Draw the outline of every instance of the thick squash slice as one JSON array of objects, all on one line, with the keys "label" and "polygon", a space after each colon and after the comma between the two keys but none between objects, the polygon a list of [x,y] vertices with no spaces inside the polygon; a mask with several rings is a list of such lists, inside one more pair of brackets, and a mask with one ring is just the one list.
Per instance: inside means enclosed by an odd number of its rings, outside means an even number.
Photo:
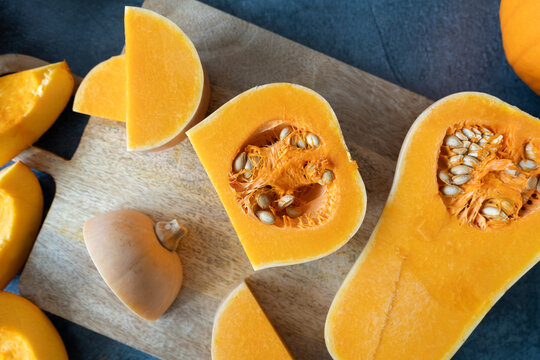
[{"label": "thick squash slice", "polygon": [[66,105],[72,93],[74,82],[73,77],[66,62],[57,63],[0,77],[0,165],[3,165],[35,142],[56,120]]},{"label": "thick squash slice", "polygon": [[89,115],[125,122],[126,106],[126,64],[124,55],[117,55],[97,65],[89,72],[81,83],[74,98],[73,107],[73,111]]},{"label": "thick squash slice", "polygon": [[170,20],[151,11],[133,7],[126,7],[125,18],[127,97],[126,119],[127,123],[127,149],[135,151],[160,150],[174,145],[184,138],[184,132],[204,117],[209,101],[209,84],[197,52],[191,40]]},{"label": "thick squash slice", "polygon": [[540,154],[540,121],[492,96],[479,93],[460,93],[442,99],[422,113],[408,133],[400,154],[393,186],[380,220],[366,248],[343,283],[332,304],[326,321],[325,336],[328,349],[335,359],[448,359],[453,355],[488,311],[507,289],[540,259],[540,198],[538,182]]},{"label": "thick squash slice", "polygon": [[244,281],[224,300],[218,310],[214,322],[212,336],[212,346],[211,351],[213,360],[231,360],[246,359],[269,360],[292,359],[291,355],[248,287]]},{"label": "thick squash slice", "polygon": [[62,360],[67,360],[68,358],[63,342],[53,325],[43,312],[36,306],[26,299],[13,293],[0,291],[0,359],[35,360],[47,359]]},{"label": "thick squash slice", "polygon": [[347,150],[338,121],[329,104],[314,91],[298,85],[283,83],[277,83],[254,88],[245,92],[228,102],[201,123],[189,131],[188,135],[226,210],[254,269],[305,262],[319,258],[331,253],[346,243],[357,231],[364,217],[366,202],[365,188],[356,165]]},{"label": "thick squash slice", "polygon": [[0,171],[0,289],[4,288],[13,278],[22,267],[28,256],[36,238],[41,222],[43,211],[43,198],[41,189],[38,179],[30,169],[20,161]]}]

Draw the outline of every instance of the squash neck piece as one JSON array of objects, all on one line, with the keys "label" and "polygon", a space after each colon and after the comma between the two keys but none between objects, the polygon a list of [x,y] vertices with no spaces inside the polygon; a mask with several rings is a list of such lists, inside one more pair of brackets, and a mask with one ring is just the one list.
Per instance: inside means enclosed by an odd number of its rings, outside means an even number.
[{"label": "squash neck piece", "polygon": [[181,239],[187,232],[186,228],[185,228],[175,219],[167,222],[163,221],[157,222],[154,227],[155,233],[161,245],[168,250],[172,252],[176,251],[179,245]]}]

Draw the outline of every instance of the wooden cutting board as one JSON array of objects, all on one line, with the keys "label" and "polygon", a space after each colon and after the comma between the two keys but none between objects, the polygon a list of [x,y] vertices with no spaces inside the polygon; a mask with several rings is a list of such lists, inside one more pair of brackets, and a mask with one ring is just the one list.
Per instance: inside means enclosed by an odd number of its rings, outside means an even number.
[{"label": "wooden cutting board", "polygon": [[[90,119],[74,157],[68,161],[33,146],[18,157],[31,167],[50,173],[56,181],[56,195],[20,281],[20,292],[43,309],[146,352],[165,359],[209,359],[212,322],[217,306],[233,287],[245,278],[264,309],[297,359],[329,359],[324,342],[323,331],[327,310],[341,282],[366,243],[386,200],[402,140],[414,119],[431,101],[336,60],[193,0],[148,0],[143,6],[168,17],[180,26],[195,43],[212,83],[211,112],[240,92],[257,85],[282,81],[298,83],[316,90],[330,102],[339,118],[345,138],[353,157],[357,161],[368,191],[367,215],[361,229],[347,245],[328,257],[305,264],[264,270],[254,273],[214,190],[189,142],[185,141],[172,149],[157,153],[128,153],[125,149],[125,124],[94,117]],[[119,208],[133,208],[145,212],[156,220],[176,217],[191,230],[179,249],[186,278],[179,297],[161,319],[152,323],[139,319],[124,307],[101,279],[86,250],[82,235],[83,222],[99,213]]]}]

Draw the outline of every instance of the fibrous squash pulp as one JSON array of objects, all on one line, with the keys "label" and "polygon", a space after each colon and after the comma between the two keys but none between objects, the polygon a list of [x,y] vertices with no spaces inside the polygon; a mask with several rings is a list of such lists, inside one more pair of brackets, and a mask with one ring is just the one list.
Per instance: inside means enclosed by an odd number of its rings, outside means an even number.
[{"label": "fibrous squash pulp", "polygon": [[540,188],[538,184],[540,153],[540,121],[489,95],[478,93],[459,93],[440,100],[421,114],[408,133],[400,154],[393,186],[386,205],[371,239],[337,293],[328,314],[325,331],[327,346],[334,359],[448,359],[454,354],[487,312],[509,287],[540,259]]},{"label": "fibrous squash pulp", "polygon": [[221,199],[251,263],[255,269],[304,262],[319,258],[332,252],[347,242],[356,232],[364,217],[366,200],[365,189],[356,164],[351,158],[344,141],[339,124],[330,106],[320,95],[309,89],[294,84],[278,83],[254,88],[234,98],[188,132],[188,136]]}]

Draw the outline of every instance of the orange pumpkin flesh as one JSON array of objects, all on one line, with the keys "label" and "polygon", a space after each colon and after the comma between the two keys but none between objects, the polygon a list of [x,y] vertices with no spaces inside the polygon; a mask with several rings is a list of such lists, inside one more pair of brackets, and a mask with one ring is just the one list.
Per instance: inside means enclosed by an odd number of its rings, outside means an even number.
[{"label": "orange pumpkin flesh", "polygon": [[[366,199],[364,186],[355,162],[350,158],[337,120],[329,104],[319,95],[307,88],[291,84],[279,83],[253,88],[231,100],[187,133],[227,212],[254,269],[305,262],[319,258],[331,253],[347,242],[357,231],[363,219]],[[257,201],[264,195],[269,205],[261,207]],[[243,169],[235,169],[237,163],[244,155]],[[288,196],[294,200],[289,204],[279,201]],[[318,141],[316,147],[309,144],[314,135]],[[288,135],[281,138],[284,127],[289,129]],[[268,224],[267,218],[275,220],[272,224]]]},{"label": "orange pumpkin flesh", "polygon": [[11,359],[26,360],[54,359],[59,360],[68,359],[68,357],[62,340],[51,322],[39,308],[29,301],[22,297],[12,293],[0,291],[0,358],[7,360]]},{"label": "orange pumpkin flesh", "polygon": [[55,121],[66,105],[72,93],[74,81],[66,61],[24,71],[0,77],[0,165],[3,165],[35,142]]},{"label": "orange pumpkin flesh", "polygon": [[250,359],[265,360],[292,359],[291,355],[248,287],[244,281],[236,289],[231,292],[218,309],[214,322],[212,336],[212,360]]},{"label": "orange pumpkin flesh", "polygon": [[[537,209],[540,189],[537,184],[539,169],[533,166],[540,157],[540,121],[491,96],[479,93],[459,93],[440,100],[425,111],[412,126],[402,148],[392,189],[384,210],[370,241],[345,280],[332,303],[326,322],[325,337],[328,348],[334,359],[448,359],[453,355],[487,312],[506,290],[540,259],[540,213]],[[448,185],[438,176],[438,172],[466,165],[462,160],[456,164],[449,164],[449,155],[456,156],[467,140],[470,154],[473,143],[483,148],[477,154],[478,161],[467,170],[471,178],[459,187],[460,191],[453,195],[446,195]],[[473,133],[475,137],[457,142],[451,136],[461,135]],[[507,210],[500,203],[507,200],[512,206]],[[450,181],[455,181],[460,174],[450,174]]]},{"label": "orange pumpkin flesh", "polygon": [[202,119],[206,112],[209,100],[209,84],[195,47],[188,37],[170,20],[151,11],[139,8],[126,7],[125,19],[127,92],[127,149],[135,151],[161,150],[174,145],[184,138],[184,131]]},{"label": "orange pumpkin flesh", "polygon": [[41,189],[38,179],[30,169],[20,161],[0,171],[0,286],[1,290],[8,284],[22,267],[28,256],[36,238],[41,222],[43,211],[43,198]]},{"label": "orange pumpkin flesh", "polygon": [[538,44],[540,41],[540,24],[539,20],[540,8],[540,2],[536,0],[502,0],[500,6],[500,19],[503,44],[506,56],[509,63],[520,78],[534,91],[540,95],[540,60],[540,48]]},{"label": "orange pumpkin flesh", "polygon": [[169,237],[156,237],[156,230],[161,229],[146,215],[134,210],[118,210],[99,215],[87,221],[84,225],[84,240],[91,257],[99,272],[107,284],[119,299],[131,310],[144,319],[153,321],[159,318],[170,306],[177,296],[181,287],[183,276],[181,261],[176,251],[177,241],[185,231],[180,229],[172,235],[179,236],[169,244]]},{"label": "orange pumpkin flesh", "polygon": [[125,122],[126,104],[126,68],[125,55],[117,55],[97,65],[85,76],[78,89],[73,102],[73,111],[90,115]]}]

